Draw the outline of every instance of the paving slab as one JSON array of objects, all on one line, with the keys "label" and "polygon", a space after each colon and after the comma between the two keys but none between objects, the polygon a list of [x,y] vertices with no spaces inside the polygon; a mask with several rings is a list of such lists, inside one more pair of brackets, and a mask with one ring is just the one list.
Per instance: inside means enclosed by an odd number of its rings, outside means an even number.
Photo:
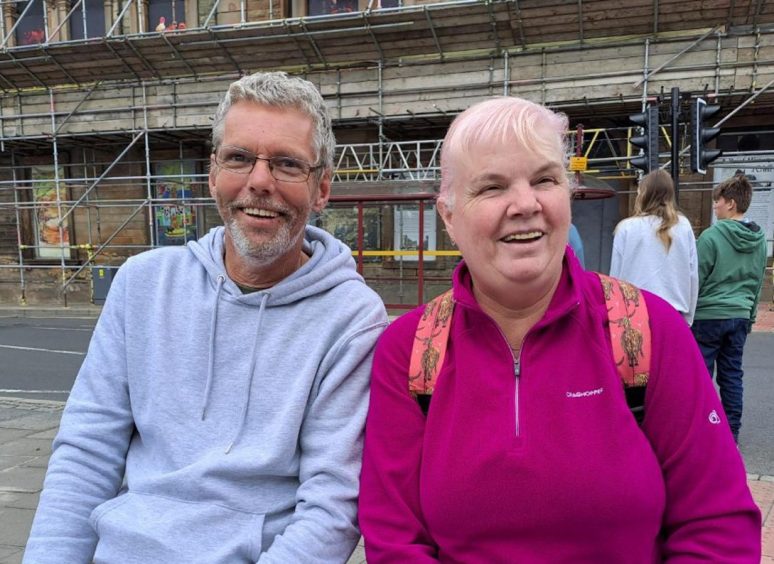
[{"label": "paving slab", "polygon": [[3,484],[3,491],[22,492],[38,492],[41,488],[45,477],[46,467],[40,467],[18,466],[1,471],[0,474],[0,484]]},{"label": "paving slab", "polygon": [[0,508],[0,523],[4,523],[0,530],[0,545],[18,546],[23,548],[28,537],[35,511],[33,509],[19,508]]},{"label": "paving slab", "polygon": [[36,509],[39,501],[40,493],[39,491],[33,492],[24,492],[4,491],[0,490],[0,506],[4,507],[22,509]]},{"label": "paving slab", "polygon": [[20,564],[23,551],[20,547],[3,545],[0,544],[0,564]]},{"label": "paving slab", "polygon": [[0,444],[0,456],[28,456],[37,457],[50,455],[52,443],[49,439],[37,439],[26,437],[22,438]]},{"label": "paving slab", "polygon": [[16,455],[12,456],[0,454],[0,486],[1,488],[4,484],[2,477],[2,471],[11,468],[23,465],[24,464],[32,461],[37,457],[31,456],[20,456]]}]

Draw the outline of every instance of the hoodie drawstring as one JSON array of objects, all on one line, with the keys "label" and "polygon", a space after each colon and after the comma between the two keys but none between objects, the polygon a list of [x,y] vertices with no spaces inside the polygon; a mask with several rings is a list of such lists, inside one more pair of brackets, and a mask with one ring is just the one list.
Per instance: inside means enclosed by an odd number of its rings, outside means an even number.
[{"label": "hoodie drawstring", "polygon": [[247,413],[250,401],[250,397],[257,357],[258,338],[265,308],[269,297],[269,293],[263,293],[261,301],[258,316],[258,324],[256,330],[256,335],[253,348],[250,367],[248,373],[248,377],[247,388],[238,426],[237,431],[226,449],[225,454],[229,453],[234,445],[240,437],[246,423]]},{"label": "hoodie drawstring", "polygon": [[201,407],[201,420],[205,419],[207,405],[212,385],[214,370],[215,336],[219,303],[219,297],[221,293],[225,279],[223,274],[217,276],[217,283],[215,299],[210,325],[208,360],[208,369],[205,389]]}]

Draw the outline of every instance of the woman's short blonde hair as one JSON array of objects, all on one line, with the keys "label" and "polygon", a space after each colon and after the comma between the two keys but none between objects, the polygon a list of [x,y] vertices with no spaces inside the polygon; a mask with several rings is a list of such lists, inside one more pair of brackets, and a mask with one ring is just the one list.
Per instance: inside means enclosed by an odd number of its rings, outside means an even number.
[{"label": "woman's short blonde hair", "polygon": [[452,123],[444,139],[441,154],[441,183],[438,199],[451,209],[454,203],[454,192],[451,188],[454,182],[453,165],[456,158],[478,142],[498,140],[504,144],[514,142],[531,150],[539,157],[562,164],[565,170],[569,154],[568,123],[567,116],[530,101],[515,97],[496,97],[476,104],[459,114]]}]

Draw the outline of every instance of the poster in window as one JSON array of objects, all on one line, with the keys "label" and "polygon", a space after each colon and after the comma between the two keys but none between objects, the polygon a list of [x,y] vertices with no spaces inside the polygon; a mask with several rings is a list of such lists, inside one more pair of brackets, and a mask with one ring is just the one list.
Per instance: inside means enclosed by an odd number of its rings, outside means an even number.
[{"label": "poster in window", "polygon": [[[419,232],[419,206],[401,206],[396,209],[394,228],[395,249],[399,251],[418,250]],[[434,206],[428,205],[424,209],[424,221],[422,238],[424,251],[436,251],[436,214]],[[399,259],[406,261],[418,261],[418,253],[409,255],[398,255]],[[423,261],[435,261],[435,256],[423,255]]]},{"label": "poster in window", "polygon": [[57,192],[56,174],[54,166],[33,166],[31,170],[32,190],[33,199],[36,204],[34,218],[35,225],[37,257],[42,258],[70,258],[69,223],[68,218],[64,218],[60,226],[60,218],[66,215],[68,208],[60,203],[65,197],[65,186],[61,180],[64,175],[63,169],[59,169],[60,186]]},{"label": "poster in window", "polygon": [[184,205],[184,200],[192,198],[192,188],[195,165],[194,161],[164,161],[156,164],[156,194],[159,201],[169,200],[169,204],[161,203],[155,207],[156,232],[158,245],[183,245],[188,241],[197,239],[196,218],[196,211],[194,207],[189,205]]},{"label": "poster in window", "polygon": [[[356,207],[331,207],[325,209],[322,213],[317,224],[343,242],[353,251],[358,251],[358,216]],[[380,210],[376,207],[368,207],[363,210],[363,250],[380,250],[381,220]],[[373,260],[378,260],[378,257],[372,257]]]}]

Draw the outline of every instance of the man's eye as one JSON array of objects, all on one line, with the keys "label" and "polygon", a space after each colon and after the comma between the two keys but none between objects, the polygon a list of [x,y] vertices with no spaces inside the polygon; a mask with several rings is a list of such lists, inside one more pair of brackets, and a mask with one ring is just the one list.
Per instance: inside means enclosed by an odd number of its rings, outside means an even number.
[{"label": "man's eye", "polygon": [[224,154],[223,160],[227,162],[239,163],[243,163],[250,162],[250,157],[246,154],[241,152],[233,151],[232,152],[228,152]]},{"label": "man's eye", "polygon": [[537,184],[540,185],[550,184],[551,185],[557,184],[557,179],[553,177],[547,176],[549,177],[543,177],[538,180]]},{"label": "man's eye", "polygon": [[304,167],[304,163],[295,159],[288,157],[276,157],[273,159],[274,165],[286,169],[297,169],[302,170]]}]

